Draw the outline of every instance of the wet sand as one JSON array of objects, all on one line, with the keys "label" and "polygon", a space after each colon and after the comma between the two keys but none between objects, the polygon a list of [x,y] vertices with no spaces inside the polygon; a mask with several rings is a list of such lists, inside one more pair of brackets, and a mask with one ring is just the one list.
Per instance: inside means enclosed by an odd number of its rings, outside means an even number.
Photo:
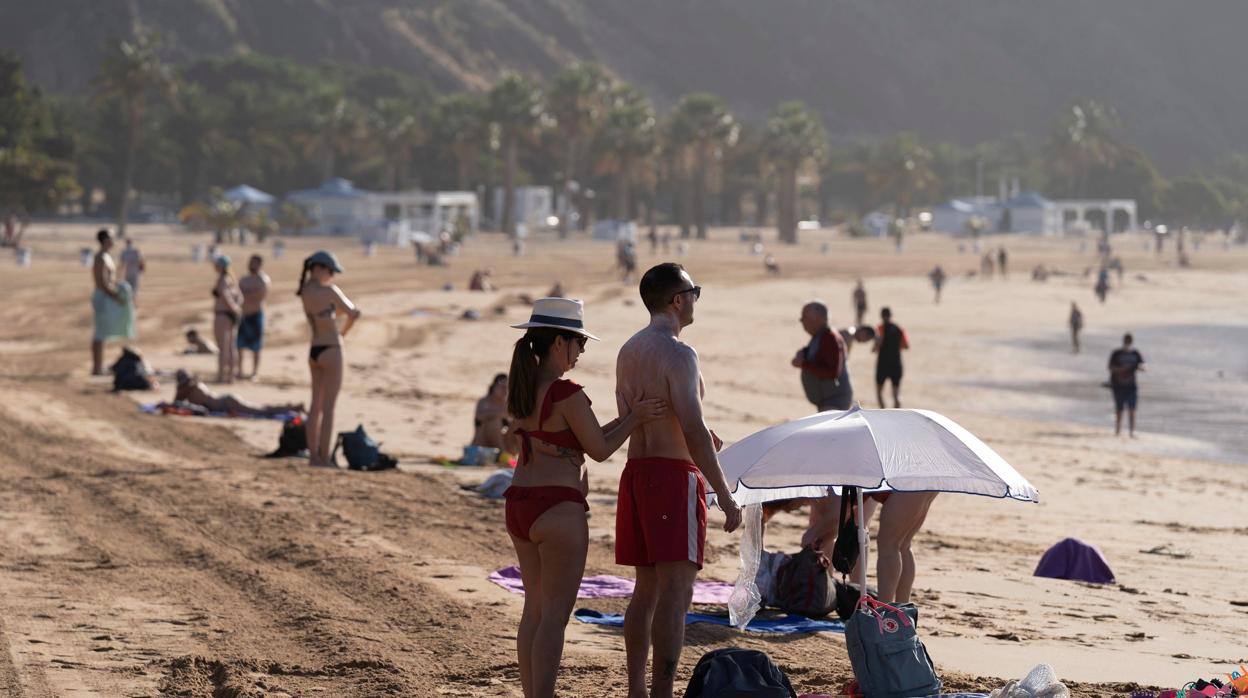
[{"label": "wet sand", "polygon": [[[633,285],[612,278],[610,244],[537,238],[519,261],[497,237],[480,236],[444,269],[416,267],[410,251],[384,248],[371,260],[345,241],[288,240],[287,258],[269,263],[275,286],[261,380],[222,388],[259,403],[307,400],[306,326],[293,294],[300,258],[319,245],[336,248],[348,270],[340,285],[367,313],[346,347],[349,378],[338,409],[338,431],[363,423],[403,464],[398,472],[370,474],[313,470],[300,461],[255,459],[276,445],[276,422],[159,417],[139,414],[135,402],[172,398],[170,383],[151,395],[113,395],[107,381],[87,377],[89,270],[77,264],[94,228],[59,224],[33,230],[34,266],[0,274],[0,390],[0,651],[0,694],[30,696],[203,695],[228,687],[258,695],[520,696],[512,646],[521,600],[484,580],[489,571],[514,563],[498,503],[459,490],[488,472],[430,464],[437,456],[455,456],[469,435],[473,405],[495,372],[505,370],[515,332],[506,327],[528,316],[517,294],[540,295],[559,277],[571,296],[585,298],[590,329],[600,336],[571,377],[585,384],[603,420],[612,401],[614,352],[645,319]],[[1244,421],[1216,410],[1225,425],[1208,431],[1161,426],[1173,404],[1199,403],[1209,391],[1166,363],[1198,372],[1201,341],[1188,351],[1149,328],[1247,326],[1245,250],[1201,249],[1187,271],[1123,242],[1129,282],[1100,307],[1080,272],[1093,261],[1071,240],[1009,240],[1013,273],[1008,281],[967,279],[978,257],[937,236],[914,236],[901,256],[884,240],[834,240],[822,255],[823,233],[807,235],[801,247],[774,249],[784,275],[771,278],[729,231],[715,231],[712,241],[693,242],[685,262],[705,291],[686,337],[700,352],[707,384],[707,420],[728,441],[809,411],[788,358],[805,341],[796,317],[803,301],[821,296],[844,325],[854,277],[865,277],[873,319],[886,303],[910,335],[903,404],[944,412],[982,437],[1040,488],[1039,506],[942,494],[916,543],[921,631],[948,687],[988,690],[1046,660],[1083,695],[1125,695],[1136,685],[1173,686],[1228,670],[1243,659],[1248,576],[1239,558],[1247,536],[1242,464],[1219,454],[1239,442],[1223,436]],[[182,331],[210,323],[212,269],[189,261],[188,247],[207,238],[138,225],[150,269],[140,292],[139,346],[158,369],[211,372],[216,358],[180,356]],[[832,692],[851,677],[842,636],[765,637],[693,625],[679,675],[682,682],[702,652],[729,644],[764,649],[785,669],[801,692]],[[624,649],[618,632],[571,622],[560,689],[574,696],[617,696],[624,685]],[[1150,368],[1142,380],[1140,439],[1113,438],[1109,394],[1094,384],[1106,343],[1133,329]],[[1045,548],[1071,534],[1102,548],[1120,584],[1097,587],[1030,576]],[[628,574],[612,557],[615,484],[624,459],[621,453],[592,469],[590,573]],[[704,576],[731,580],[735,574],[736,535],[712,533]],[[1065,319],[1072,298],[1085,309],[1089,349],[1079,358],[1067,353]],[[802,531],[802,517],[782,514],[768,530],[768,546],[794,550]],[[873,408],[871,355],[858,346],[849,364],[863,405]],[[440,291],[447,281],[463,290],[472,269],[489,266],[501,292]],[[943,301],[934,305],[924,274],[938,260],[951,275]],[[1026,272],[1041,261],[1077,275],[1034,284]],[[1161,545],[1192,553],[1183,560],[1140,552]],[[603,612],[622,612],[623,600],[583,602]],[[1229,391],[1243,387],[1243,371],[1224,378]],[[477,323],[457,319],[468,308],[482,313]],[[657,260],[641,243],[641,268]]]}]

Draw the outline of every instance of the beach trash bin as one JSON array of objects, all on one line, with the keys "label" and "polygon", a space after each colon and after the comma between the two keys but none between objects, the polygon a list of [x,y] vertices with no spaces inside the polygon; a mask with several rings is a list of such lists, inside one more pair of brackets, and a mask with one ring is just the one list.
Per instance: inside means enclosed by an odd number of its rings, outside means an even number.
[{"label": "beach trash bin", "polygon": [[16,250],[16,263],[18,267],[28,267],[31,265],[32,257],[31,250],[28,248],[20,248]]},{"label": "beach trash bin", "polygon": [[201,244],[192,244],[190,250],[191,261],[197,263],[202,261],[204,257],[204,246]]},{"label": "beach trash bin", "polygon": [[92,258],[93,256],[91,248],[80,248],[80,264],[84,267],[90,267],[92,264]]}]

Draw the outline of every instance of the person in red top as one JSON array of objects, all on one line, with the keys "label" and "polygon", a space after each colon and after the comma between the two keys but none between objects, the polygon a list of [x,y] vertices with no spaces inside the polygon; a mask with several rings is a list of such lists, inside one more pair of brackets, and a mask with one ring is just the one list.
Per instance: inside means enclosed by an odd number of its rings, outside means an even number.
[{"label": "person in red top", "polygon": [[511,485],[506,491],[506,527],[515,548],[526,592],[517,638],[519,672],[525,698],[553,698],[566,627],[573,609],[584,569],[588,546],[587,503],[588,484],[584,454],[601,463],[619,448],[638,425],[664,416],[665,405],[662,400],[620,396],[622,416],[601,427],[581,386],[561,377],[574,367],[588,339],[598,339],[584,330],[582,302],[578,300],[546,298],[536,301],[529,323],[513,326],[527,331],[515,344],[508,381],[508,410],[514,419],[512,430],[521,439],[521,454]]},{"label": "person in red top", "polygon": [[821,302],[811,301],[803,307],[800,318],[803,329],[812,337],[809,344],[797,352],[790,365],[801,369],[801,382],[807,398],[819,411],[851,409],[853,402],[853,391],[845,363],[847,354],[845,341],[839,332],[835,332],[829,327],[827,306]]}]

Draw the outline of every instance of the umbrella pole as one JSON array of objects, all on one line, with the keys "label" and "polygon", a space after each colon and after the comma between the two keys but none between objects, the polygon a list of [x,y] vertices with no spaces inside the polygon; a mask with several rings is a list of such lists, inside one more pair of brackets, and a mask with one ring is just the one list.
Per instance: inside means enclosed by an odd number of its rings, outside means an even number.
[{"label": "umbrella pole", "polygon": [[860,569],[859,580],[861,593],[865,595],[867,588],[867,569],[869,558],[869,542],[864,516],[862,488],[856,488],[856,513],[858,528],[859,559]]}]

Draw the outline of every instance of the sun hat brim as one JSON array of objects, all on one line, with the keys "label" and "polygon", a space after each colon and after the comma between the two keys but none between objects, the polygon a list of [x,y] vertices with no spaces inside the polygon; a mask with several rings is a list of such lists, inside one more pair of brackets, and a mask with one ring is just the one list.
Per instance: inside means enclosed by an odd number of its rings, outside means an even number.
[{"label": "sun hat brim", "polygon": [[525,323],[510,326],[516,329],[543,328],[549,328],[574,333],[595,341],[602,341],[598,337],[580,328],[559,325],[551,323],[537,322],[530,321]]}]

